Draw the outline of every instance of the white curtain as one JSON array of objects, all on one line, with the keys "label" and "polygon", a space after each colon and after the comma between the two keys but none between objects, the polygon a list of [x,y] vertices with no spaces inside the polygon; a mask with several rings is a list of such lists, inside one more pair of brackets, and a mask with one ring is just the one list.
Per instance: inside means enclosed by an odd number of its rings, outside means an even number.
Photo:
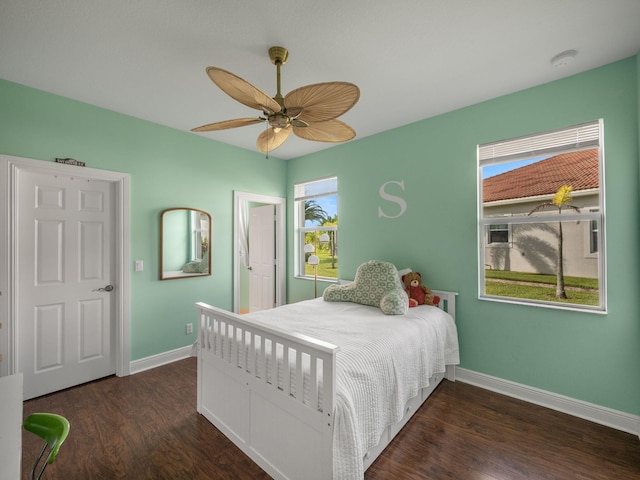
[{"label": "white curtain", "polygon": [[240,200],[239,207],[239,234],[238,243],[240,260],[242,265],[246,268],[248,268],[250,264],[248,241],[248,203],[244,200]]}]

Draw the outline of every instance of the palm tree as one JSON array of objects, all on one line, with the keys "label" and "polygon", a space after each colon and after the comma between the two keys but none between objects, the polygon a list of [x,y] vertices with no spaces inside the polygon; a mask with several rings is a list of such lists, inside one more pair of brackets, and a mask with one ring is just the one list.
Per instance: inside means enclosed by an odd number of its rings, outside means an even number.
[{"label": "palm tree", "polygon": [[[336,239],[336,231],[332,230],[328,232],[329,238],[329,244],[328,246],[331,257],[331,268],[335,270],[335,264],[337,244]],[[338,219],[337,214],[334,217],[328,216],[326,220],[322,224],[322,226],[338,226]]]},{"label": "palm tree", "polygon": [[[547,208],[557,208],[560,215],[563,208],[570,208],[575,211],[580,212],[579,207],[570,204],[572,187],[565,185],[558,189],[551,202],[547,202],[540,204],[531,210],[528,215],[531,215],[537,211]],[[565,288],[563,262],[563,237],[562,222],[559,222],[558,239],[558,247],[556,271],[557,280],[556,291],[556,298],[567,299]]]},{"label": "palm tree", "polygon": [[316,222],[321,225],[329,217],[326,211],[314,200],[306,200],[305,203],[305,221],[309,221]]},{"label": "palm tree", "polygon": [[[321,225],[325,222],[329,215],[327,213],[315,200],[306,200],[304,204],[305,208],[305,226],[307,221],[316,223],[317,225]],[[318,232],[316,231],[305,233],[305,243],[310,243],[317,247]]]},{"label": "palm tree", "polygon": [[324,224],[323,222],[323,225],[337,225],[338,223],[338,217],[337,213],[333,216],[327,216],[327,217]]}]

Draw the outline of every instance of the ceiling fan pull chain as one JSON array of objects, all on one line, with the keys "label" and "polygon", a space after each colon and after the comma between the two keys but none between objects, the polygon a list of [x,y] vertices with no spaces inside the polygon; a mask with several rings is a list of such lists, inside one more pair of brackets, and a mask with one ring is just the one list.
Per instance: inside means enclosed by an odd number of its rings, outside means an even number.
[{"label": "ceiling fan pull chain", "polygon": [[[266,159],[269,160],[269,144],[267,140],[266,149]],[[266,130],[268,133],[268,131],[270,127],[268,123],[266,125]]]}]

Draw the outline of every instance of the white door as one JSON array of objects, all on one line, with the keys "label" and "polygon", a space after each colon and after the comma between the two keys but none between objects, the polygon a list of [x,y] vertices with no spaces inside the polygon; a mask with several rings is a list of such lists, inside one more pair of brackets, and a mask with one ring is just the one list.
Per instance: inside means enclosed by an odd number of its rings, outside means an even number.
[{"label": "white door", "polygon": [[17,342],[17,370],[24,374],[24,398],[28,399],[99,378],[115,373],[115,297],[113,293],[115,274],[115,185],[108,181],[49,174],[20,170],[17,184],[16,225],[18,242],[16,246],[17,282],[16,328]]},{"label": "white door", "polygon": [[273,308],[275,304],[275,208],[273,204],[251,208],[249,215],[249,249],[250,255],[249,308],[250,312]]}]

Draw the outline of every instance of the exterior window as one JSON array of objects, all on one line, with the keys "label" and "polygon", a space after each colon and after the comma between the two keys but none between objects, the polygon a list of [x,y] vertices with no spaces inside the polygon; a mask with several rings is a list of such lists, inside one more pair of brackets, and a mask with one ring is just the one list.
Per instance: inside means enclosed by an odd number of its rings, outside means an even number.
[{"label": "exterior window", "polygon": [[603,166],[602,121],[597,121],[561,130],[478,146],[479,216],[479,296],[484,299],[575,309],[606,311],[604,240],[604,197],[602,177]]},{"label": "exterior window", "polygon": [[338,276],[338,225],[337,204],[338,198],[337,177],[331,177],[294,185],[296,244],[297,259],[296,272],[298,277],[319,278],[337,280]]},{"label": "exterior window", "polygon": [[597,221],[593,220],[591,221],[590,240],[590,253],[597,253],[598,249],[598,225]]},{"label": "exterior window", "polygon": [[488,236],[487,243],[491,245],[500,244],[508,244],[510,241],[510,234],[509,224],[490,224],[488,227]]},{"label": "exterior window", "polygon": [[192,257],[195,260],[202,260],[209,248],[208,229],[208,217],[196,211],[191,211],[191,215],[190,222],[192,226],[192,243],[191,247]]},{"label": "exterior window", "polygon": [[589,254],[598,254],[598,238],[599,234],[598,227],[598,223],[596,220],[592,220],[589,225],[590,225],[589,232]]}]

